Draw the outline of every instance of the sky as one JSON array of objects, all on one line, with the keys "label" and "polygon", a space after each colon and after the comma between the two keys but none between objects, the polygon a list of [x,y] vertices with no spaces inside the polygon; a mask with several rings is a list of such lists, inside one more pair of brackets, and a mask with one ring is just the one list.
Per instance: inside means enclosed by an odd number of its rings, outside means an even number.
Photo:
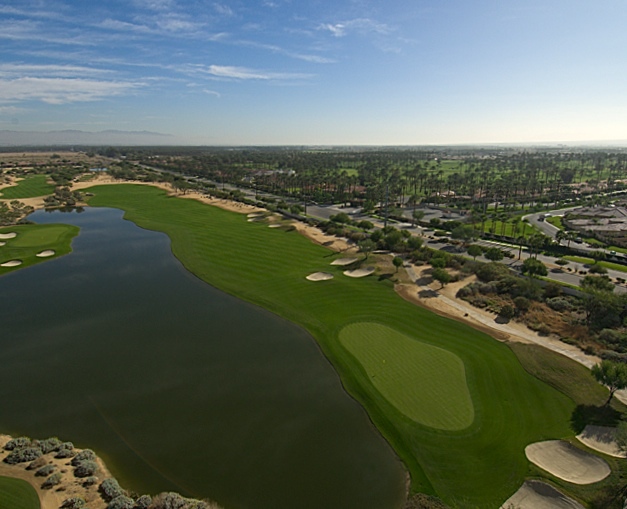
[{"label": "sky", "polygon": [[149,131],[171,135],[171,143],[197,145],[393,145],[527,143],[627,140],[627,2],[620,0],[141,0],[0,0],[0,130],[28,131],[79,130],[94,132],[106,130]]}]

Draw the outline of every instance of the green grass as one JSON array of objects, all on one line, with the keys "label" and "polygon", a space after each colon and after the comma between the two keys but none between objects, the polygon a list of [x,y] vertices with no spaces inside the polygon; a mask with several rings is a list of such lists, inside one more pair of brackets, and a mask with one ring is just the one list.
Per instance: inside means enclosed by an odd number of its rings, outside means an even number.
[{"label": "green grass", "polygon": [[545,219],[545,221],[551,224],[560,229],[564,229],[564,227],[562,221],[562,217],[558,216],[553,216]]},{"label": "green grass", "polygon": [[[604,261],[599,261],[597,264],[608,269],[627,273],[627,266],[620,264],[612,262]],[[591,265],[595,263],[595,260],[592,258],[573,256],[564,256],[563,259],[574,262],[584,264]]]},{"label": "green grass", "polygon": [[[0,233],[7,233],[14,232],[18,234],[15,238],[2,240],[0,242],[5,242],[5,246],[0,246],[0,264],[12,260],[22,260],[22,264],[15,267],[0,267],[0,276],[6,273],[28,267],[44,261],[53,259],[71,252],[71,241],[79,232],[79,228],[75,226],[59,224],[29,224],[0,228]],[[45,250],[55,250],[55,255],[45,258],[36,257],[36,254]]]},{"label": "green grass", "polygon": [[0,191],[0,198],[9,200],[45,196],[50,194],[54,191],[55,186],[47,183],[48,177],[45,175],[35,175],[26,178],[26,179],[17,183],[17,185],[5,188]]},{"label": "green grass", "polygon": [[0,476],[0,509],[40,509],[40,502],[36,491],[29,483],[23,480],[9,477]]},{"label": "green grass", "polygon": [[[453,508],[497,507],[520,487],[530,469],[523,450],[527,444],[541,440],[573,437],[570,420],[576,406],[573,400],[525,371],[517,358],[507,346],[461,323],[438,316],[399,298],[388,278],[355,279],[342,276],[341,269],[330,266],[330,252],[294,232],[270,229],[264,223],[248,223],[245,217],[194,201],[168,197],[164,191],[146,185],[94,186],[90,205],[116,207],[126,210],[125,217],[144,228],[165,232],[171,238],[173,254],[194,274],[216,287],[269,310],[307,329],[315,338],[340,375],[345,387],[367,410],[373,422],[396,450],[410,472],[412,490],[438,495]],[[363,366],[339,341],[340,331],[354,322],[376,322],[412,340],[448,351],[463,361],[468,390],[474,406],[475,417],[471,425],[460,431],[438,430],[409,418],[395,407],[374,385]],[[306,281],[305,276],[316,271],[335,272],[336,278],[323,284]]]},{"label": "green grass", "polygon": [[461,430],[471,425],[474,418],[474,409],[466,383],[464,365],[460,358],[447,350],[417,341],[386,326],[367,322],[360,322],[348,325],[340,331],[339,338],[341,343],[353,354],[363,367],[375,388],[403,414],[421,424],[443,430]]}]

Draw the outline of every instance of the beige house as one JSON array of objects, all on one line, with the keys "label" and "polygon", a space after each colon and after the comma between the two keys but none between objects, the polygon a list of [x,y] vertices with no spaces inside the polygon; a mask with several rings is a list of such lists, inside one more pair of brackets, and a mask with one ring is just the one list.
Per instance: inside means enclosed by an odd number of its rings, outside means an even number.
[{"label": "beige house", "polygon": [[574,210],[563,217],[563,224],[567,227],[585,234],[599,239],[605,242],[622,246],[627,246],[627,208],[621,207],[602,207],[582,207]]}]

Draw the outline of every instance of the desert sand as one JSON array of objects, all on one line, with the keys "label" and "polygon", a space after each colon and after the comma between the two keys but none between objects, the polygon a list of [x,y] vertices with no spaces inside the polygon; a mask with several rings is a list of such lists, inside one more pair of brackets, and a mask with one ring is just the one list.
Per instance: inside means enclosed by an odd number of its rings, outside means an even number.
[{"label": "desert sand", "polygon": [[606,461],[601,458],[577,448],[568,442],[560,440],[551,440],[528,445],[525,449],[525,454],[530,461],[542,469],[563,480],[580,485],[596,483],[612,473]]},{"label": "desert sand", "polygon": [[[82,496],[90,509],[105,509],[107,505],[98,494],[97,485],[86,488],[82,486],[82,480],[75,477],[72,472],[73,468],[70,464],[71,458],[55,459],[53,452],[44,456],[49,464],[53,464],[57,467],[57,471],[63,474],[61,483],[55,488],[47,490],[40,488],[46,477],[35,477],[36,470],[25,470],[30,462],[13,465],[9,465],[1,461],[10,453],[2,448],[12,437],[5,435],[0,435],[0,476],[15,477],[29,482],[36,490],[40,500],[41,509],[58,509],[65,499],[75,496]],[[101,458],[95,458],[100,470],[96,477],[101,481],[112,476]],[[80,448],[74,450],[80,453]]]}]

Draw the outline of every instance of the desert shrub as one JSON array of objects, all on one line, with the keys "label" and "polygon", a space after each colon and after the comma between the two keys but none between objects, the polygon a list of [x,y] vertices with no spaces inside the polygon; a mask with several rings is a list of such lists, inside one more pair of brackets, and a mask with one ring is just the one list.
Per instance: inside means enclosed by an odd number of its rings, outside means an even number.
[{"label": "desert shrub", "polygon": [[96,462],[88,460],[84,460],[79,462],[77,466],[75,467],[74,472],[75,477],[82,478],[92,476],[97,472],[98,466]]},{"label": "desert shrub", "polygon": [[39,448],[29,447],[18,449],[13,450],[3,461],[9,464],[15,464],[33,461],[41,456],[43,454]]},{"label": "desert shrub", "polygon": [[482,264],[477,268],[476,274],[479,279],[484,282],[490,282],[501,278],[509,274],[508,268],[501,264],[495,263],[488,263]]},{"label": "desert shrub", "polygon": [[135,508],[138,509],[147,509],[151,506],[152,502],[152,498],[148,495],[141,495],[135,502]]},{"label": "desert shrub", "polygon": [[563,297],[555,297],[547,300],[546,302],[549,307],[554,310],[560,312],[568,311],[572,310],[572,305],[569,300]]},{"label": "desert shrub", "polygon": [[102,494],[104,499],[108,502],[117,497],[126,493],[120,486],[117,480],[113,478],[109,478],[104,480],[101,484],[99,489]]},{"label": "desert shrub", "polygon": [[540,324],[540,325],[537,329],[538,334],[545,336],[550,334],[551,331],[548,325],[544,324]]},{"label": "desert shrub", "polygon": [[121,495],[111,500],[107,506],[107,509],[133,509],[134,505],[134,500],[124,495]]},{"label": "desert shrub", "polygon": [[57,453],[55,456],[56,459],[69,458],[75,456],[74,446],[72,442],[64,442],[57,447]]},{"label": "desert shrub", "polygon": [[87,476],[83,481],[82,485],[85,487],[89,487],[94,485],[98,483],[98,477],[94,476]]},{"label": "desert shrub", "polygon": [[4,449],[10,451],[23,448],[29,446],[31,443],[31,439],[27,437],[19,437],[10,440],[5,444]]},{"label": "desert shrub", "polygon": [[472,295],[473,295],[473,293],[472,289],[469,284],[467,286],[460,288],[456,294],[456,298],[464,299]]},{"label": "desert shrub", "polygon": [[478,283],[476,286],[478,292],[484,295],[494,294],[498,293],[498,288],[496,284],[497,283],[491,282],[489,283]]},{"label": "desert shrub", "polygon": [[513,318],[516,314],[516,310],[513,306],[509,304],[505,304],[500,308],[499,315],[505,318],[509,319]]},{"label": "desert shrub", "polygon": [[517,310],[523,313],[529,310],[531,304],[530,300],[523,296],[519,296],[515,298],[514,298],[513,302]]},{"label": "desert shrub", "polygon": [[85,449],[74,456],[71,462],[71,465],[76,467],[83,461],[87,460],[88,461],[95,461],[96,457],[95,453],[89,449]]},{"label": "desert shrub", "polygon": [[45,480],[41,486],[42,489],[50,489],[60,483],[62,478],[62,474],[58,472],[53,474]]},{"label": "desert shrub", "polygon": [[56,466],[54,465],[49,464],[44,466],[40,468],[35,472],[35,476],[44,477],[46,477],[53,473],[56,469]]},{"label": "desert shrub", "polygon": [[545,299],[558,297],[562,294],[562,289],[560,285],[556,283],[552,282],[548,282],[544,288],[544,297]]},{"label": "desert shrub", "polygon": [[53,437],[42,440],[36,441],[37,445],[41,448],[43,454],[47,454],[56,450],[60,447],[62,443],[57,437]]},{"label": "desert shrub", "polygon": [[605,274],[607,273],[607,269],[605,267],[595,263],[589,267],[589,273],[594,274]]},{"label": "desert shrub", "polygon": [[30,463],[26,468],[26,470],[35,470],[40,468],[47,464],[47,459],[43,457],[39,457]]},{"label": "desert shrub", "polygon": [[604,360],[608,360],[618,362],[623,362],[623,363],[627,362],[627,353],[621,353],[611,350],[603,350],[594,353],[597,354]]},{"label": "desert shrub", "polygon": [[61,509],[81,509],[85,508],[85,500],[81,497],[72,497],[63,501],[62,506],[61,504]]},{"label": "desert shrub", "polygon": [[435,497],[424,494],[418,493],[420,494],[415,494],[409,497],[402,509],[447,509],[447,506]]},{"label": "desert shrub", "polygon": [[192,499],[187,499],[176,493],[169,492],[171,493],[162,493],[153,498],[151,509],[210,509],[217,508],[216,505],[205,502]]}]

